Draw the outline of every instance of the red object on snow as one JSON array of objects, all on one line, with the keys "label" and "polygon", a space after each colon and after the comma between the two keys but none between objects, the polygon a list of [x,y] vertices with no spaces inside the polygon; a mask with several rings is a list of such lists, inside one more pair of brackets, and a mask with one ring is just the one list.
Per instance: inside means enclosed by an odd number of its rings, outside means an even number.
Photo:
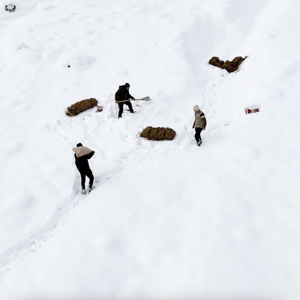
[{"label": "red object on snow", "polygon": [[258,105],[252,105],[254,106],[245,107],[245,113],[247,114],[256,113],[260,111],[261,107]]}]

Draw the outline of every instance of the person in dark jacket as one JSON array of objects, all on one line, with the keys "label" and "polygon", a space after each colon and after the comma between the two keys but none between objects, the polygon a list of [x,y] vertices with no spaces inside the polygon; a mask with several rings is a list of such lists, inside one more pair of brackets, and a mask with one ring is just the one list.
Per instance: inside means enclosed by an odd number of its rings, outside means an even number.
[{"label": "person in dark jacket", "polygon": [[193,108],[193,109],[195,113],[195,120],[193,124],[192,128],[195,128],[195,136],[194,136],[198,146],[200,146],[202,143],[201,135],[200,135],[202,130],[205,130],[207,123],[205,116],[205,115],[200,109],[198,105],[194,105]]},{"label": "person in dark jacket", "polygon": [[[94,178],[93,174],[89,166],[88,159],[89,159],[93,156],[95,152],[93,151],[92,151],[88,154],[87,154],[77,157],[77,156],[76,152],[74,155],[75,159],[75,163],[77,168],[80,173],[81,177],[81,180],[82,194],[85,194],[85,177],[87,176],[89,179],[89,192],[92,190]],[[80,142],[79,144],[78,142],[77,147],[83,147],[83,146]]]},{"label": "person in dark jacket", "polygon": [[125,100],[133,99],[134,101],[135,99],[134,97],[130,95],[129,91],[130,85],[129,83],[125,83],[125,85],[119,87],[118,91],[115,94],[115,102],[118,103],[119,111],[118,118],[120,118],[122,117],[123,109],[123,105],[125,104],[128,106],[131,113],[134,113],[131,102],[129,101],[119,103],[117,102]]}]

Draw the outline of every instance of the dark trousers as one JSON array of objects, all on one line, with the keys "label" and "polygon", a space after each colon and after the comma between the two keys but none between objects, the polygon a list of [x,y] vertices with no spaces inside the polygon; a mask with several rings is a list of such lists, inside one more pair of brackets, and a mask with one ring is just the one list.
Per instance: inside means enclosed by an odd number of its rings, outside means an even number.
[{"label": "dark trousers", "polygon": [[81,183],[82,189],[85,189],[85,183],[86,177],[85,179],[86,175],[89,179],[89,186],[91,189],[93,185],[94,177],[92,172],[89,168],[88,170],[81,170],[79,171],[81,176]]},{"label": "dark trousers", "polygon": [[201,131],[204,129],[200,128],[195,128],[195,136],[194,136],[197,142],[199,141],[203,141],[201,139],[200,133],[201,135]]},{"label": "dark trousers", "polygon": [[123,106],[124,104],[128,106],[131,113],[134,113],[131,102],[130,101],[126,102],[118,103],[119,109],[118,119],[119,118],[123,117],[122,116],[123,110]]}]

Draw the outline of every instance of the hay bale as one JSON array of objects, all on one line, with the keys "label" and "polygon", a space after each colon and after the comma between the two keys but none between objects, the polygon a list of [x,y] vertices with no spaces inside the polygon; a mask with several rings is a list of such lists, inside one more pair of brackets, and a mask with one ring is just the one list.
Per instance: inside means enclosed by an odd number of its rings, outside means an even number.
[{"label": "hay bale", "polygon": [[152,128],[153,127],[149,126],[145,128],[140,135],[142,137],[147,138],[149,134],[152,129]]},{"label": "hay bale", "polygon": [[77,102],[66,109],[66,115],[69,116],[75,116],[81,113],[82,112],[94,107],[97,106],[98,101],[94,98],[89,98],[91,99],[87,99]]},{"label": "hay bale", "polygon": [[173,140],[175,138],[176,134],[176,132],[174,130],[170,128],[166,128],[165,139],[168,140]]},{"label": "hay bale", "polygon": [[225,69],[230,73],[237,71],[242,62],[247,58],[247,56],[244,58],[240,56],[239,56],[230,61],[226,60],[228,61],[225,62],[221,60],[217,57],[213,57],[209,60],[209,64],[220,68]]},{"label": "hay bale", "polygon": [[144,129],[140,135],[140,136],[148,139],[149,140],[155,140],[159,141],[164,140],[173,140],[175,137],[176,133],[173,129],[169,128],[160,127],[154,128],[150,126]]},{"label": "hay bale", "polygon": [[162,127],[159,127],[158,129],[157,136],[157,140],[164,140],[166,129]]},{"label": "hay bale", "polygon": [[220,60],[220,61],[216,63],[216,66],[220,68],[224,69],[225,62]]},{"label": "hay bale", "polygon": [[214,65],[212,66],[216,66],[220,68],[223,68],[224,62],[225,61],[221,61],[218,57],[213,57],[209,60],[209,64]]},{"label": "hay bale", "polygon": [[227,70],[229,73],[237,71],[242,62],[247,58],[247,56],[244,58],[240,57],[236,57],[229,65],[227,68]]},{"label": "hay bale", "polygon": [[214,65],[214,66],[221,60],[217,57],[213,57],[209,60],[209,64]]},{"label": "hay bale", "polygon": [[239,56],[240,57],[236,57],[232,62],[233,65],[238,65],[242,63],[247,57],[247,56],[244,58],[243,58]]},{"label": "hay bale", "polygon": [[229,66],[230,66],[231,62],[227,60],[226,63],[225,61],[222,67],[222,69],[226,69],[226,71]]},{"label": "hay bale", "polygon": [[152,129],[149,134],[148,137],[148,139],[153,140],[157,140],[157,136],[158,130],[160,128],[152,128]]}]

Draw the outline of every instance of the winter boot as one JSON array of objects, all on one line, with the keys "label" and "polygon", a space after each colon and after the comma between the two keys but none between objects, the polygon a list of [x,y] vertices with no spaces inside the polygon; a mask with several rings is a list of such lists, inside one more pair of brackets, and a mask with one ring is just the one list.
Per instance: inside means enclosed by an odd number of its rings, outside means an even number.
[{"label": "winter boot", "polygon": [[84,189],[82,189],[81,193],[82,195],[86,194],[86,190]]},{"label": "winter boot", "polygon": [[198,140],[200,141],[197,141],[197,145],[200,146],[202,144],[202,140]]}]

